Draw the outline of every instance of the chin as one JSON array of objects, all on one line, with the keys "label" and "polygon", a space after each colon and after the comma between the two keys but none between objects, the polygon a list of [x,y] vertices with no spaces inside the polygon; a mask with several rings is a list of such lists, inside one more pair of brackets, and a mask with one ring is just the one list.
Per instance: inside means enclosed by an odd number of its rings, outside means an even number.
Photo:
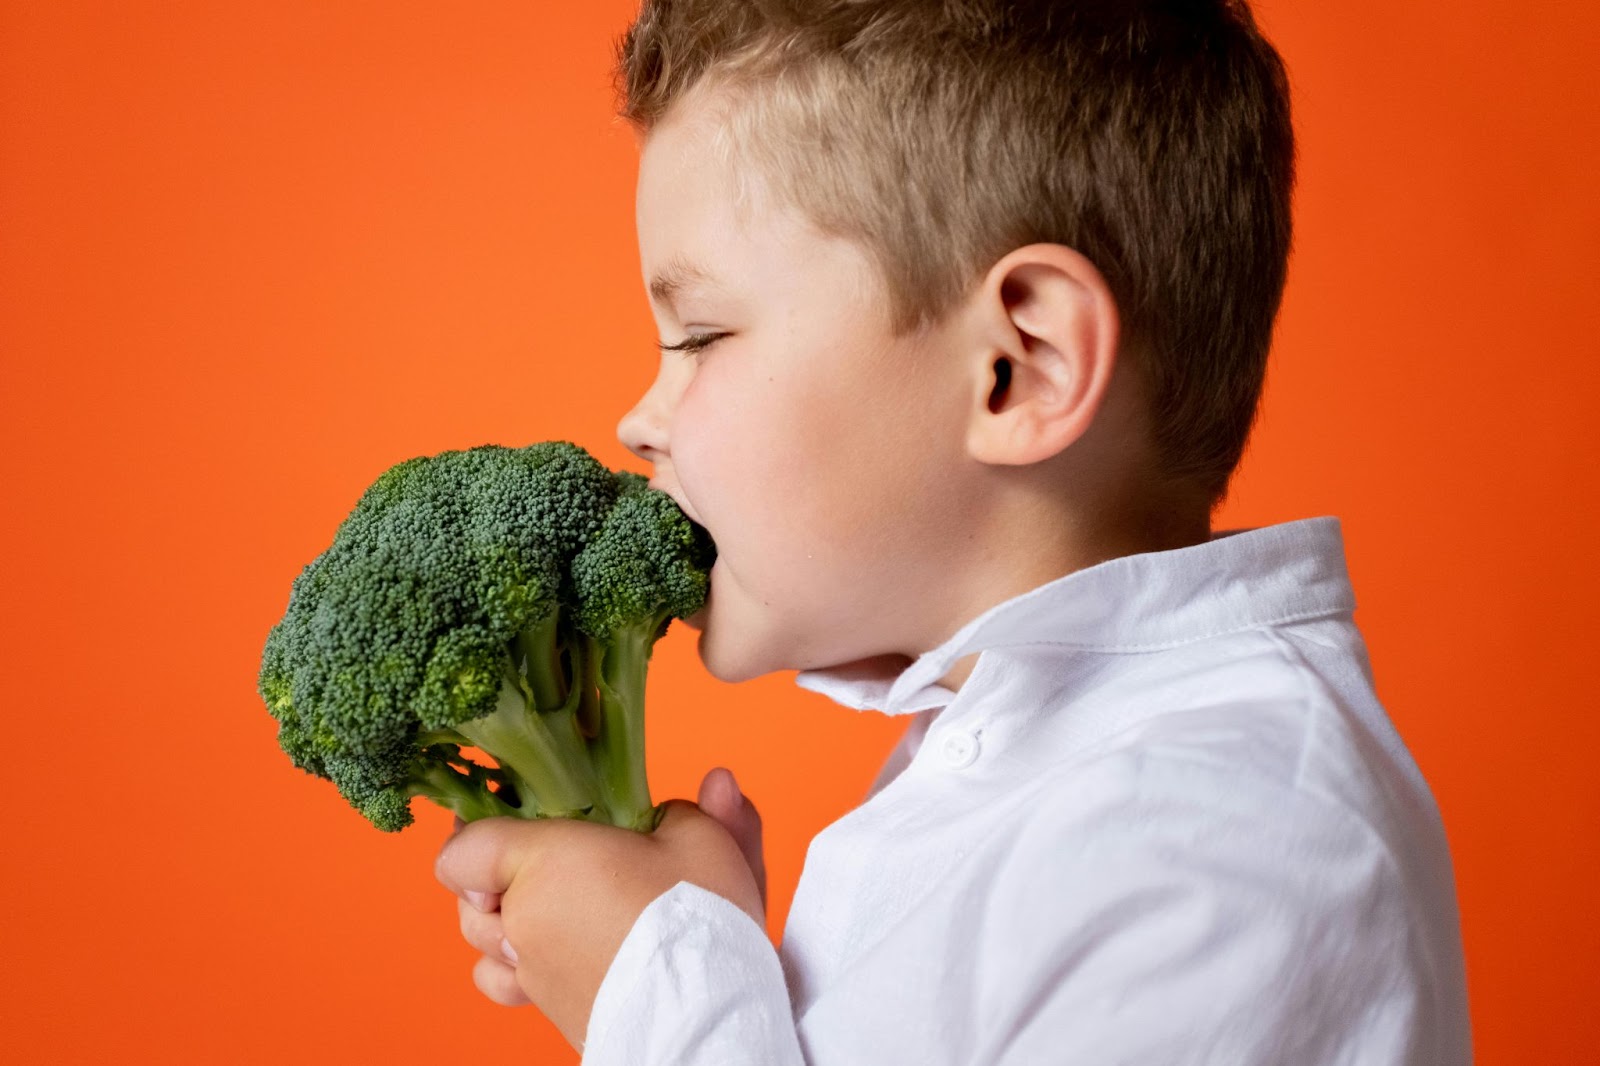
[{"label": "chin", "polygon": [[718,587],[725,578],[720,560],[711,570],[711,586],[704,606],[700,611],[684,620],[686,625],[698,631],[697,651],[702,664],[713,677],[726,683],[743,682],[784,668],[783,664],[763,661],[758,642],[750,638],[759,635],[760,628],[742,619],[737,608],[744,600],[737,595],[718,597]]},{"label": "chin", "polygon": [[741,657],[737,649],[730,649],[708,630],[702,630],[697,646],[698,655],[706,669],[717,680],[727,683],[737,683],[754,679],[781,667],[764,665],[746,655]]}]

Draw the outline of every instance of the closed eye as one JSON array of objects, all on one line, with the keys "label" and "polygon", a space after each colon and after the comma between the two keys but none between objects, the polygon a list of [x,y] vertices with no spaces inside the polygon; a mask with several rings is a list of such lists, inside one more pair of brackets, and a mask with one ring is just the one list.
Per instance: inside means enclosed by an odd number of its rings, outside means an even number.
[{"label": "closed eye", "polygon": [[724,333],[709,333],[707,334],[692,334],[676,344],[657,343],[661,351],[685,352],[694,353],[705,349],[716,341],[728,335]]}]

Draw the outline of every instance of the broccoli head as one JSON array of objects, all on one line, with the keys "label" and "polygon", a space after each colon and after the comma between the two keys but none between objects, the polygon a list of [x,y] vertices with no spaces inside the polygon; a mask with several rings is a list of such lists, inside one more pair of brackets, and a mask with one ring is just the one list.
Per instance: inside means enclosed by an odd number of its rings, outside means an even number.
[{"label": "broccoli head", "polygon": [[[297,767],[333,782],[345,799],[380,829],[397,830],[411,824],[410,797],[425,796],[468,820],[497,815],[582,818],[649,832],[660,818],[646,782],[644,751],[644,677],[653,646],[674,618],[686,618],[704,606],[715,548],[706,532],[638,474],[612,472],[575,444],[554,441],[521,448],[486,446],[408,460],[387,470],[364,492],[325,550],[294,579],[285,615],[268,633],[259,678],[260,693],[279,726],[279,744]],[[493,766],[473,760],[464,748],[490,756]]]}]

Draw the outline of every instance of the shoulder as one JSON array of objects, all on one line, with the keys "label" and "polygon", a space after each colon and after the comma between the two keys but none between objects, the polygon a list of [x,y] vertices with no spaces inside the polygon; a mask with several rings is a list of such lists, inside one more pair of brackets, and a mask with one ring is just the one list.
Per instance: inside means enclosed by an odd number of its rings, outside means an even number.
[{"label": "shoulder", "polygon": [[1143,657],[1121,657],[1063,700],[1049,693],[1037,711],[1026,715],[1017,762],[1027,766],[1029,785],[1116,798],[1121,802],[1236,807],[1262,806],[1262,816],[1284,815],[1317,822],[1368,821],[1403,851],[1406,826],[1395,825],[1414,814],[1425,786],[1411,768],[1390,723],[1346,653],[1327,650],[1343,633],[1332,623],[1283,630],[1255,629]]},{"label": "shoulder", "polygon": [[[1129,686],[1110,689],[1095,711],[1108,726],[1054,764],[1035,762],[1001,846],[995,849],[980,913],[982,967],[1013,972],[1026,988],[1054,988],[1080,1020],[1116,1008],[1120,1033],[1146,1011],[1136,1028],[1182,1040],[1209,1025],[1266,1041],[1317,1037],[1335,1043],[1369,1025],[1412,1026],[1420,1015],[1449,966],[1448,930],[1428,916],[1454,907],[1447,880],[1418,875],[1430,862],[1414,853],[1432,830],[1402,802],[1406,784],[1390,772],[1351,696],[1270,636],[1257,635],[1175,670],[1169,660]],[[1077,714],[1083,704],[1053,709]]]},{"label": "shoulder", "polygon": [[1306,650],[1332,645],[1339,659],[1337,627],[1306,627],[1303,641],[1262,628],[1145,656],[1121,656],[1097,672],[1081,666],[1059,699],[1049,693],[1013,737],[1000,714],[995,717],[1010,813],[991,881],[997,895],[1017,902],[1067,887],[1073,904],[1114,906],[1116,890],[1172,885],[1195,905],[1239,912],[1240,921],[1261,922],[1300,914],[1319,922],[1378,906],[1401,916],[1408,904],[1425,909],[1437,903],[1444,880],[1418,871],[1433,867],[1439,828],[1425,796],[1374,740],[1376,718],[1362,690]]},{"label": "shoulder", "polygon": [[1099,956],[1115,971],[1161,969],[1180,959],[1205,971],[1228,971],[1243,989],[1296,980],[1334,961],[1344,977],[1367,965],[1390,975],[1422,969],[1412,914],[1417,902],[1401,863],[1365,817],[1332,795],[1295,784],[1295,730],[1281,725],[1284,716],[1265,706],[1250,711],[1199,713],[1042,780],[993,874],[983,922],[993,944],[1027,945],[1041,966],[1070,954],[1088,966]]},{"label": "shoulder", "polygon": [[1313,1013],[1319,998],[1361,985],[1377,972],[1401,981],[1419,979],[1404,883],[1380,838],[1347,810],[1270,778],[1241,774],[1188,748],[1140,747],[1109,753],[1047,784],[1015,833],[1008,853],[996,868],[981,920],[991,964],[1016,967],[1036,983],[1069,981],[1094,995],[1170,996],[1170,1003],[1260,1004],[1264,996],[1287,995]]},{"label": "shoulder", "polygon": [[1084,758],[1052,769],[1032,785],[1025,813],[1013,829],[1017,861],[1060,861],[1066,859],[1131,862],[1155,857],[1171,870],[1198,863],[1220,874],[1229,869],[1313,859],[1321,866],[1342,855],[1371,866],[1390,860],[1389,848],[1361,808],[1317,785],[1323,775],[1306,770],[1328,757],[1310,749],[1326,731],[1308,724],[1302,707],[1264,705],[1213,707],[1163,717]]}]

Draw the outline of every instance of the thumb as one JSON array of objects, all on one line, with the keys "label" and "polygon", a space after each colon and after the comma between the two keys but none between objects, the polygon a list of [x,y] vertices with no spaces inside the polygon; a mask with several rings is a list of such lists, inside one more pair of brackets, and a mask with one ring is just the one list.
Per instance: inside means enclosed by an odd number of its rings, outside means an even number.
[{"label": "thumb", "polygon": [[753,803],[743,795],[730,769],[718,767],[707,773],[700,787],[697,805],[726,829],[737,843],[754,876],[765,909],[767,892],[763,847],[761,818]]}]

